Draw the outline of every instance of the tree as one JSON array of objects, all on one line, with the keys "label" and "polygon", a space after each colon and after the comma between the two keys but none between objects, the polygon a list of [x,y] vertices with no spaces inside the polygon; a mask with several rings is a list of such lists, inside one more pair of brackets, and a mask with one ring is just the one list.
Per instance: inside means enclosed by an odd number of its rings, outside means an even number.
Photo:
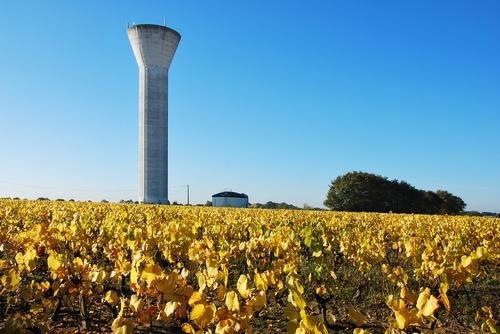
[{"label": "tree", "polygon": [[385,177],[378,175],[362,172],[351,172],[337,177],[331,184],[324,204],[332,210],[347,211],[410,213],[437,214],[456,214],[464,210],[465,204],[462,199],[447,192],[439,189],[437,192],[427,191],[417,189],[405,181],[389,180]]},{"label": "tree", "polygon": [[324,205],[333,210],[360,212],[358,211],[377,212],[389,212],[393,206],[391,203],[392,199],[390,195],[390,181],[383,177],[377,175],[361,172],[351,172],[336,178],[331,184]]},{"label": "tree", "polygon": [[436,195],[442,200],[441,211],[442,214],[457,214],[463,211],[466,205],[464,201],[459,197],[455,196],[452,194],[446,191],[442,190],[438,190],[437,192],[436,190]]},{"label": "tree", "polygon": [[255,203],[250,206],[256,208],[271,209],[289,209],[296,210],[301,209],[297,207],[297,206],[283,202],[279,203],[271,201],[269,201],[264,204],[260,203]]},{"label": "tree", "polygon": [[442,200],[435,192],[431,191],[422,191],[422,198],[420,202],[420,213],[432,214],[435,213],[441,213],[442,209],[443,202]]}]

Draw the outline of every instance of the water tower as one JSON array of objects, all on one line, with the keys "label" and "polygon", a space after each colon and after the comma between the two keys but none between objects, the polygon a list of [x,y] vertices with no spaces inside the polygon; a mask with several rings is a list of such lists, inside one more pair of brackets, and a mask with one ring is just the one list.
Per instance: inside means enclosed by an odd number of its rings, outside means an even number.
[{"label": "water tower", "polygon": [[164,204],[168,203],[168,71],[181,37],[178,32],[165,26],[148,24],[139,24],[129,27],[127,32],[139,69],[139,201],[143,203],[153,203]]}]

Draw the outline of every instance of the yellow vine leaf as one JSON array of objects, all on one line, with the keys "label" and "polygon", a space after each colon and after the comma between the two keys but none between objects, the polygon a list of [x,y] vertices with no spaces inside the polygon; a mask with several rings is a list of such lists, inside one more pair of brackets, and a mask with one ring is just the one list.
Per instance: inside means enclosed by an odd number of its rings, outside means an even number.
[{"label": "yellow vine leaf", "polygon": [[357,326],[361,326],[366,322],[367,318],[368,317],[352,307],[348,307],[348,314],[351,321]]},{"label": "yellow vine leaf", "polygon": [[265,292],[267,291],[268,286],[266,282],[266,281],[262,275],[256,272],[254,276],[254,283],[256,288]]},{"label": "yellow vine leaf", "polygon": [[206,260],[206,264],[207,272],[208,277],[213,278],[217,277],[218,271],[218,263],[217,259],[213,258],[211,258]]},{"label": "yellow vine leaf", "polygon": [[216,334],[232,334],[235,332],[232,326],[232,320],[228,319],[223,319],[217,323],[215,331]]},{"label": "yellow vine leaf", "polygon": [[120,299],[116,291],[112,290],[109,290],[106,294],[104,299],[105,299],[106,302],[113,306],[117,304]]},{"label": "yellow vine leaf", "polygon": [[422,315],[426,317],[429,317],[433,315],[433,314],[439,307],[438,299],[434,297],[434,296],[430,294],[430,290],[431,289],[427,288],[419,294],[417,301],[416,306],[418,310],[418,316]]},{"label": "yellow vine leaf", "polygon": [[265,278],[266,283],[268,286],[272,286],[276,284],[276,280],[275,275],[273,271],[267,271],[261,274],[261,275],[264,280]]},{"label": "yellow vine leaf", "polygon": [[6,286],[9,290],[13,291],[17,289],[20,283],[21,279],[21,278],[18,273],[13,267],[11,270],[9,270],[8,274],[2,276],[1,281],[2,285]]},{"label": "yellow vine leaf", "polygon": [[226,291],[226,287],[223,285],[219,285],[217,289],[217,299],[221,301],[224,301],[225,299]]},{"label": "yellow vine leaf", "polygon": [[77,257],[73,259],[73,264],[76,269],[81,272],[82,271],[84,267],[84,263],[80,257]]},{"label": "yellow vine leaf", "polygon": [[55,257],[53,255],[49,255],[49,256],[47,259],[47,263],[48,267],[53,273],[57,273],[58,269],[62,266],[61,262]]},{"label": "yellow vine leaf", "polygon": [[15,257],[16,262],[18,266],[18,270],[21,271],[24,269],[24,256],[22,252],[18,252]]},{"label": "yellow vine leaf", "polygon": [[135,266],[131,268],[130,275],[130,280],[131,284],[137,284],[138,278],[139,278],[139,274]]},{"label": "yellow vine leaf", "polygon": [[231,291],[227,293],[225,303],[229,310],[232,311],[238,311],[240,310],[240,306],[238,298],[238,296],[235,291]]},{"label": "yellow vine leaf", "polygon": [[143,308],[144,303],[143,299],[140,298],[135,294],[131,296],[130,301],[130,308],[131,308],[133,312],[137,313],[141,311]]},{"label": "yellow vine leaf", "polygon": [[287,334],[295,334],[299,332],[297,331],[303,331],[303,329],[300,329],[299,325],[299,321],[296,319],[292,319],[287,322]]},{"label": "yellow vine leaf", "polygon": [[267,304],[267,300],[266,293],[262,291],[258,291],[253,300],[252,306],[253,306],[254,311],[259,311],[263,309]]},{"label": "yellow vine leaf", "polygon": [[132,334],[133,332],[134,324],[132,319],[123,317],[124,310],[125,306],[125,300],[123,297],[121,300],[121,305],[120,310],[117,317],[113,322],[111,328],[114,334]]},{"label": "yellow vine leaf", "polygon": [[190,313],[190,319],[196,322],[203,318],[205,311],[205,305],[203,304],[195,304]]},{"label": "yellow vine leaf", "polygon": [[400,297],[404,299],[407,303],[414,305],[416,304],[417,298],[418,297],[416,293],[412,292],[405,286],[401,288]]},{"label": "yellow vine leaf", "polygon": [[128,274],[132,268],[131,264],[129,261],[125,260],[121,261],[122,260],[117,260],[115,265],[119,273],[126,274]]},{"label": "yellow vine leaf", "polygon": [[9,262],[4,260],[0,259],[0,269],[5,269],[9,267]]},{"label": "yellow vine leaf", "polygon": [[165,306],[164,311],[167,316],[169,316],[173,314],[180,304],[179,302],[171,301],[169,301]]},{"label": "yellow vine leaf", "polygon": [[195,329],[188,323],[183,323],[181,327],[182,331],[185,333],[192,334],[196,333]]},{"label": "yellow vine leaf", "polygon": [[190,306],[194,306],[194,305],[204,301],[204,299],[203,294],[199,291],[198,291],[193,292],[193,293],[189,299],[188,303]]},{"label": "yellow vine leaf", "polygon": [[207,327],[211,323],[215,320],[216,306],[212,303],[210,304],[196,304],[191,311],[190,315],[190,319],[198,326],[203,329]]},{"label": "yellow vine leaf", "polygon": [[157,276],[157,277],[153,282],[153,286],[157,288],[158,290],[164,294],[169,294],[173,292],[175,288],[176,284],[176,280],[173,275],[170,275],[166,277],[162,276]]},{"label": "yellow vine leaf", "polygon": [[228,282],[229,274],[228,270],[226,266],[223,266],[222,270],[222,274],[224,282],[224,286],[227,287]]},{"label": "yellow vine leaf", "polygon": [[143,270],[141,274],[141,278],[147,282],[149,287],[150,286],[152,282],[160,277],[162,273],[161,267],[160,266],[156,264],[151,264],[153,265],[147,265]]},{"label": "yellow vine leaf", "polygon": [[471,265],[472,261],[473,260],[471,256],[464,256],[466,255],[462,256],[461,261],[461,265],[465,268]]},{"label": "yellow vine leaf", "polygon": [[394,313],[397,328],[401,329],[405,329],[411,323],[416,321],[416,309],[411,312],[407,308],[404,299],[397,299],[390,295],[387,302],[388,307],[392,309]]},{"label": "yellow vine leaf", "polygon": [[449,287],[448,283],[441,283],[440,286],[439,290],[440,292],[439,301],[443,304],[447,311],[450,311],[451,308],[449,299],[447,295],[447,290],[448,292]]},{"label": "yellow vine leaf", "polygon": [[409,326],[411,320],[411,316],[409,310],[405,308],[398,311],[395,311],[395,316],[397,327],[400,329],[404,329],[408,326]]},{"label": "yellow vine leaf", "polygon": [[201,292],[205,289],[206,285],[205,275],[201,272],[199,270],[196,274],[197,279],[199,288],[200,293]]},{"label": "yellow vine leaf", "polygon": [[[30,247],[23,256],[21,253],[22,257],[23,263],[27,270],[30,272],[36,269],[36,261],[38,257],[37,254],[36,250],[34,248]],[[16,259],[17,261],[17,257],[16,255]]]},{"label": "yellow vine leaf", "polygon": [[493,316],[493,312],[491,308],[491,307],[484,305],[486,306],[482,306],[481,309],[485,314],[487,314],[488,317],[492,318]]},{"label": "yellow vine leaf", "polygon": [[319,296],[324,298],[327,294],[328,292],[325,286],[324,285],[323,283],[321,286],[317,286],[315,289],[316,294],[319,295]]},{"label": "yellow vine leaf", "polygon": [[290,291],[289,295],[288,296],[288,302],[290,303],[294,306],[300,309],[300,310],[304,310],[306,306],[306,302],[302,296],[303,295],[301,295],[294,291]]},{"label": "yellow vine leaf", "polygon": [[134,325],[133,320],[129,318],[126,318],[121,315],[119,315],[113,322],[111,328],[114,334],[131,334],[133,333]]},{"label": "yellow vine leaf", "polygon": [[301,329],[305,330],[305,333],[320,334],[328,334],[327,330],[326,329],[319,318],[316,316],[306,315],[305,311],[301,311],[300,313],[302,321],[299,324]]},{"label": "yellow vine leaf", "polygon": [[246,275],[240,275],[240,276],[237,282],[237,289],[240,294],[243,297],[241,298],[247,299],[249,296],[251,291],[247,288],[247,279]]},{"label": "yellow vine leaf", "polygon": [[488,318],[481,326],[481,330],[484,332],[490,331],[488,332],[492,333],[499,333],[499,331],[497,327],[496,326],[495,322],[492,318]]},{"label": "yellow vine leaf", "polygon": [[92,276],[92,282],[98,283],[101,284],[103,283],[106,277],[106,272],[103,270],[99,270],[95,272],[94,272]]}]

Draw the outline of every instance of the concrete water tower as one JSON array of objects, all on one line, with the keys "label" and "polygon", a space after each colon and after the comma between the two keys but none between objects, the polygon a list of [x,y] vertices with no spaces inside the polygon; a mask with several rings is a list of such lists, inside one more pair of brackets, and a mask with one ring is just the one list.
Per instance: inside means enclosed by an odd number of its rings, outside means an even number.
[{"label": "concrete water tower", "polygon": [[148,24],[139,24],[129,27],[127,32],[139,69],[139,202],[168,204],[168,70],[181,37],[178,32],[165,26]]}]

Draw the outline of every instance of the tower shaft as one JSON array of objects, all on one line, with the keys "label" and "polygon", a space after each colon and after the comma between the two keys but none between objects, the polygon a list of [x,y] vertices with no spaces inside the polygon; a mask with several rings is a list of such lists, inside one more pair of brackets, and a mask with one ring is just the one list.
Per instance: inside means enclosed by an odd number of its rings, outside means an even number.
[{"label": "tower shaft", "polygon": [[144,66],[139,69],[139,201],[147,203],[160,203],[164,204],[168,202],[168,93],[168,70],[164,68],[156,66]]}]

